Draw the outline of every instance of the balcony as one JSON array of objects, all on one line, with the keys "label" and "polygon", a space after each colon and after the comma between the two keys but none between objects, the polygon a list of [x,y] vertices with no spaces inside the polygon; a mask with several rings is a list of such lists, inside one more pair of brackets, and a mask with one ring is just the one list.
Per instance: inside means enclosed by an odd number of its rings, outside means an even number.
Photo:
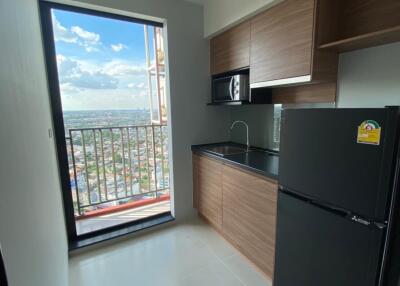
[{"label": "balcony", "polygon": [[70,128],[66,137],[71,187],[77,231],[78,235],[109,227],[119,224],[170,211],[168,143],[167,126],[162,124],[155,125],[151,125],[85,128]]}]

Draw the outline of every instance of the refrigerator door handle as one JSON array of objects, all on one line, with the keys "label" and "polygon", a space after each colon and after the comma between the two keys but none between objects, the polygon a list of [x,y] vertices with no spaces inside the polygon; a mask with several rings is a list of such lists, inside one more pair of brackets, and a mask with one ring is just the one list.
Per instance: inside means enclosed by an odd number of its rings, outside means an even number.
[{"label": "refrigerator door handle", "polygon": [[359,223],[366,226],[370,226],[371,224],[371,222],[360,217],[358,217],[354,215],[351,218],[351,220],[357,223]]},{"label": "refrigerator door handle", "polygon": [[377,222],[374,223],[374,224],[377,228],[381,229],[385,229],[387,226],[387,225]]},{"label": "refrigerator door handle", "polygon": [[363,225],[369,227],[371,227],[376,228],[382,230],[386,228],[387,226],[387,224],[379,222],[371,221],[368,220],[359,216],[352,214],[351,215],[347,217],[352,221]]}]

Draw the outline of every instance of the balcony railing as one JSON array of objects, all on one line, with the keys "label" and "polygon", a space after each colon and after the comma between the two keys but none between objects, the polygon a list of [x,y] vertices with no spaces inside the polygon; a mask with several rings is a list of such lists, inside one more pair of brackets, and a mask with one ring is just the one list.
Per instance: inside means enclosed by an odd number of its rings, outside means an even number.
[{"label": "balcony railing", "polygon": [[128,202],[137,198],[157,197],[169,192],[168,139],[166,125],[143,125],[141,126],[103,127],[95,128],[83,128],[69,129],[67,138],[67,145],[72,192],[76,217],[82,215],[86,212]]}]

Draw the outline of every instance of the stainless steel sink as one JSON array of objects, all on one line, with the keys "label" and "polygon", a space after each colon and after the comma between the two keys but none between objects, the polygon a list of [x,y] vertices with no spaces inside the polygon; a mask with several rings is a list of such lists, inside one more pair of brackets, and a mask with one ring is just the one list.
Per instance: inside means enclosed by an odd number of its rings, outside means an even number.
[{"label": "stainless steel sink", "polygon": [[225,156],[235,154],[243,153],[247,152],[247,149],[242,147],[231,145],[222,145],[220,146],[216,146],[204,147],[204,150],[215,154],[219,156]]}]

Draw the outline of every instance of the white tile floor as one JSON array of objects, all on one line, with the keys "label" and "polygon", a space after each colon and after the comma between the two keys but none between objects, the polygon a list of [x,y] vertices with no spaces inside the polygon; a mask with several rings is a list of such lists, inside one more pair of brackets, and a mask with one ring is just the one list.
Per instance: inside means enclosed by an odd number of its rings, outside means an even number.
[{"label": "white tile floor", "polygon": [[170,201],[164,201],[156,203],[135,208],[98,216],[79,220],[76,221],[76,228],[78,234],[82,234],[124,223],[144,218],[169,211],[170,211]]},{"label": "white tile floor", "polygon": [[146,234],[83,254],[71,258],[69,265],[70,286],[156,286],[194,286],[198,285],[213,286],[232,286],[241,285],[252,286],[271,285],[270,281],[211,228],[200,220],[196,219],[186,223],[175,224],[160,230],[156,230]]}]

